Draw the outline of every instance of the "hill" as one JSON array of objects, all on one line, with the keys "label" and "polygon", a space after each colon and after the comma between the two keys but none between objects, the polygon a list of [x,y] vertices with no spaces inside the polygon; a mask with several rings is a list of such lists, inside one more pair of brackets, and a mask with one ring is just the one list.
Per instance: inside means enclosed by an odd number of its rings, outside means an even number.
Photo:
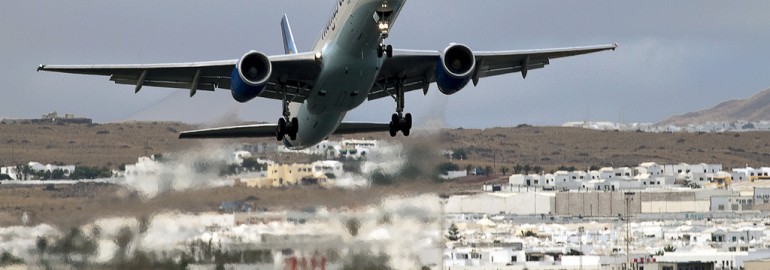
[{"label": "hill", "polygon": [[673,116],[659,123],[659,125],[672,125],[685,126],[689,124],[694,124],[710,122],[735,122],[740,120],[752,122],[765,121],[770,121],[770,89],[766,89],[746,99],[732,100],[721,103],[712,108],[688,113],[681,115]]}]

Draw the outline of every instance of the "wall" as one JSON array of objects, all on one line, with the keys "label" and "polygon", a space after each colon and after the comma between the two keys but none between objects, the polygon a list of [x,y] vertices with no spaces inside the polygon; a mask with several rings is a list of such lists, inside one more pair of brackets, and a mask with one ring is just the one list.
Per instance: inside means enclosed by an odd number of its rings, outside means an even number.
[{"label": "wall", "polygon": [[544,193],[528,192],[526,193],[485,193],[469,196],[453,196],[447,199],[445,210],[448,213],[480,213],[493,214],[504,213],[525,215],[534,214],[548,214],[553,212],[553,197],[552,193]]},{"label": "wall", "polygon": [[[626,215],[626,202],[623,190],[617,192],[557,192],[554,204],[554,213],[558,215],[607,216],[611,216]],[[709,212],[710,202],[707,200],[700,200],[696,197],[695,192],[635,192],[628,206],[630,214],[649,213],[703,212]]]}]

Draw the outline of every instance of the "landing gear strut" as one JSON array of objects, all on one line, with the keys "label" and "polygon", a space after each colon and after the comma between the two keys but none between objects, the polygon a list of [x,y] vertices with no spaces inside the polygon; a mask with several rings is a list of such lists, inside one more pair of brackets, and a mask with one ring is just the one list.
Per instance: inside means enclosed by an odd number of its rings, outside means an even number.
[{"label": "landing gear strut", "polygon": [[288,135],[289,139],[296,140],[298,129],[298,120],[296,117],[292,118],[290,117],[289,102],[286,96],[286,89],[285,85],[281,87],[283,91],[283,96],[282,100],[283,108],[283,117],[278,120],[276,131],[276,138],[279,142],[284,139],[284,137]]},{"label": "landing gear strut", "polygon": [[404,102],[404,92],[402,82],[398,81],[396,84],[396,93],[395,97],[397,105],[396,113],[392,114],[391,121],[389,124],[389,133],[391,137],[395,137],[399,130],[405,136],[409,136],[412,125],[412,115],[409,113],[403,114]]}]

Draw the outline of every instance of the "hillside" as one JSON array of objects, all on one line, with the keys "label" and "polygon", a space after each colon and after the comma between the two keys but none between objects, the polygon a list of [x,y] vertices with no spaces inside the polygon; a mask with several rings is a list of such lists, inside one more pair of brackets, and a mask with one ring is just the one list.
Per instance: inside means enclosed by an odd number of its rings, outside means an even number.
[{"label": "hillside", "polygon": [[770,89],[766,89],[746,99],[732,100],[721,103],[712,108],[688,113],[681,115],[673,116],[659,123],[659,125],[673,125],[684,126],[690,124],[695,124],[709,122],[734,122],[740,120],[753,122],[764,121],[770,121]]},{"label": "hillside", "polygon": [[[666,164],[683,162],[690,163],[721,163],[728,168],[748,165],[757,167],[770,165],[770,132],[714,133],[658,133],[601,131],[578,128],[552,127],[522,127],[518,128],[466,129],[448,129],[430,132],[415,130],[413,136],[392,138],[386,133],[364,134],[349,138],[359,138],[390,140],[403,144],[410,149],[425,149],[427,153],[436,153],[433,162],[440,162],[448,160],[437,154],[443,149],[456,150],[461,149],[467,153],[467,160],[453,160],[462,166],[471,165],[480,167],[491,166],[498,168],[506,167],[511,168],[516,164],[540,166],[549,171],[562,166],[573,166],[579,169],[585,169],[591,166],[634,166],[646,160]],[[123,164],[135,163],[139,156],[158,153],[177,152],[194,152],[206,154],[213,150],[241,143],[276,145],[275,139],[209,140],[177,140],[178,131],[198,128],[187,124],[163,122],[128,122],[103,124],[0,124],[0,167],[30,161],[71,164],[116,168]],[[302,162],[301,156],[282,154],[267,157],[284,162]],[[332,140],[340,140],[341,136],[331,136]]]}]

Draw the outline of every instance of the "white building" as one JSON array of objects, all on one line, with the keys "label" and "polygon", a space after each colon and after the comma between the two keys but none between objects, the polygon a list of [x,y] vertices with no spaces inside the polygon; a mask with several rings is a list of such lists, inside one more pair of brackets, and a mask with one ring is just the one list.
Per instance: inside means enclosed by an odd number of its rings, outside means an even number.
[{"label": "white building", "polygon": [[635,168],[635,174],[648,174],[652,177],[655,177],[663,175],[663,167],[654,162],[644,162],[639,165],[639,166]]},{"label": "white building", "polygon": [[318,177],[323,176],[330,174],[334,175],[336,177],[340,177],[344,173],[343,169],[343,165],[341,162],[332,160],[327,160],[323,161],[316,161],[311,164],[312,168],[312,174]]},{"label": "white building", "polygon": [[744,168],[738,168],[732,170],[734,174],[738,173],[737,174],[745,177],[745,179],[753,182],[759,180],[770,180],[770,167],[762,167],[757,169],[750,167]]}]

